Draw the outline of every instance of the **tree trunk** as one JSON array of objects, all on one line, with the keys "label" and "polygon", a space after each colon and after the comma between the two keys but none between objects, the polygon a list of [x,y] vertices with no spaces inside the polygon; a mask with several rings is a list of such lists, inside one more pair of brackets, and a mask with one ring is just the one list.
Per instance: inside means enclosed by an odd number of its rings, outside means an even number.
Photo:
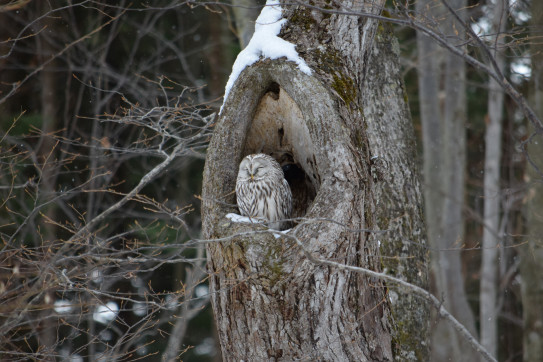
[{"label": "tree trunk", "polygon": [[[464,127],[467,109],[465,94],[465,62],[436,45],[432,40],[422,33],[417,33],[419,93],[421,117],[423,133],[424,183],[426,218],[428,229],[429,242],[432,247],[432,272],[435,283],[434,294],[444,299],[444,305],[472,334],[476,335],[474,317],[467,300],[464,288],[461,260],[461,249],[464,232],[463,212],[466,159],[466,140]],[[435,326],[435,330],[432,334],[432,360],[467,360],[474,361],[479,358],[444,320],[437,320]],[[453,22],[452,17],[438,0],[416,1],[416,9],[421,18],[436,22],[441,25],[440,31],[454,39],[458,34],[457,30],[462,28]],[[449,2],[454,9],[465,9],[465,0],[458,0]],[[465,12],[459,11],[458,16],[465,18]]]},{"label": "tree trunk", "polygon": [[223,88],[225,81],[225,75],[232,64],[233,59],[231,53],[227,48],[228,40],[226,36],[229,32],[223,13],[211,13],[209,16],[209,37],[211,45],[208,51],[208,61],[210,66],[209,73],[209,84],[207,88],[210,94],[212,99],[219,98],[222,94]]},{"label": "tree trunk", "polygon": [[[500,182],[503,108],[504,92],[495,79],[489,78],[488,105],[488,119],[485,137],[484,201],[484,224],[482,249],[480,303],[481,344],[493,355],[497,356],[498,347],[497,332],[498,326],[497,322],[498,312],[497,308],[498,286],[498,254],[500,241],[499,228],[501,204]],[[493,52],[496,62],[502,71],[504,67],[504,57],[501,51],[504,41],[503,31],[505,30],[506,16],[504,0],[498,0],[493,11],[492,27],[491,34],[497,34],[492,46],[498,48]]]},{"label": "tree trunk", "polygon": [[[543,274],[543,136],[539,134],[534,134],[527,144],[527,152],[531,162],[527,164],[528,187],[526,201],[526,209],[528,236],[525,244],[519,248],[521,257],[520,270],[522,279],[521,288],[524,326],[523,345],[523,361],[530,362],[540,361],[543,354],[543,284],[540,279]],[[536,41],[531,42],[532,62],[533,96],[532,103],[539,117],[543,117],[543,43]],[[534,37],[539,37],[543,28],[543,1],[532,1],[532,33]],[[531,126],[529,134],[534,131]]]},{"label": "tree trunk", "polygon": [[[415,136],[408,106],[406,102],[407,98],[401,77],[401,67],[399,63],[399,44],[387,24],[381,24],[373,45],[373,50],[368,60],[367,66],[369,70],[366,74],[363,100],[364,118],[369,145],[374,203],[374,211],[378,229],[391,231],[384,234],[369,234],[373,243],[381,244],[380,252],[383,257],[382,264],[386,272],[398,278],[428,289],[428,246],[423,214],[423,201],[416,153]],[[394,321],[397,325],[392,336],[400,345],[395,358],[404,361],[412,360],[423,361],[429,359],[428,346],[428,309],[421,300],[410,293],[399,294],[392,289],[389,291]],[[385,71],[374,71],[383,67]]]},{"label": "tree trunk", "polygon": [[[425,232],[422,220],[420,188],[414,161],[414,137],[399,75],[397,42],[391,41],[389,32],[375,21],[356,16],[333,15],[299,6],[289,6],[282,16],[288,20],[279,36],[296,45],[296,49],[313,71],[312,76],[301,72],[292,61],[262,59],[243,71],[235,83],[223,107],[208,151],[204,175],[202,216],[204,237],[211,239],[225,238],[208,245],[208,262],[213,305],[224,360],[304,360],[379,361],[427,359],[426,335],[428,312],[426,305],[393,289],[388,292],[383,282],[366,276],[311,263],[304,257],[293,238],[300,240],[308,251],[317,257],[380,271],[384,267],[387,272],[424,287],[426,283]],[[239,163],[244,154],[263,152],[299,165],[303,182],[292,192],[296,203],[301,204],[305,220],[278,239],[262,225],[235,223],[224,217],[229,212],[235,212],[233,191]],[[378,13],[384,1],[377,4],[344,2],[342,6],[358,11]],[[319,6],[329,8],[330,4],[317,2]],[[397,258],[393,262],[381,255]]]},{"label": "tree trunk", "polygon": [[[40,138],[37,147],[36,156],[39,161],[42,172],[39,180],[42,185],[41,189],[45,199],[50,198],[54,195],[58,173],[56,150],[56,142],[52,134],[59,129],[58,124],[60,106],[59,86],[61,73],[58,70],[58,62],[55,60],[49,61],[58,50],[54,47],[52,39],[46,36],[36,38],[39,58],[40,62],[47,63],[43,68],[40,74],[41,85],[40,100],[42,123]],[[43,240],[50,243],[57,237],[54,233],[54,224],[45,222],[47,223],[43,223],[42,236]],[[58,27],[57,23],[54,19],[46,17],[45,24],[50,30],[47,34],[54,33]],[[45,208],[44,215],[51,220],[55,220],[55,208],[53,206]],[[42,3],[38,7],[37,11],[41,15],[51,10],[50,4]]]},{"label": "tree trunk", "polygon": [[[60,98],[59,93],[60,73],[57,68],[59,63],[55,60],[49,61],[58,50],[54,47],[52,39],[47,36],[36,38],[38,53],[41,62],[48,62],[43,68],[40,74],[41,87],[40,100],[42,123],[40,138],[36,150],[37,159],[40,163],[41,172],[39,180],[42,197],[42,202],[52,199],[56,191],[58,173],[56,142],[52,134],[59,129],[59,122]],[[44,359],[52,362],[56,345],[57,337],[56,322],[52,317],[52,307],[51,302],[54,291],[46,291],[43,302],[45,306],[40,313],[39,333],[38,335],[40,347],[45,355]],[[55,233],[55,224],[48,222],[43,222],[38,229],[43,247],[53,244],[57,237]],[[42,210],[45,219],[56,220],[56,206],[52,205]],[[46,17],[45,24],[49,30],[47,34],[54,33],[58,27],[57,23],[54,19]],[[37,12],[41,15],[50,11],[50,4],[41,3],[37,8]]]}]

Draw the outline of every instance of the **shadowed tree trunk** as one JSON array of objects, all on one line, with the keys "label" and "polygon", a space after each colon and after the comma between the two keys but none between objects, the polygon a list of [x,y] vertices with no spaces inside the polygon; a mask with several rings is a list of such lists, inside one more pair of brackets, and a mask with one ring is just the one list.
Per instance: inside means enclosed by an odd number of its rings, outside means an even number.
[{"label": "shadowed tree trunk", "polygon": [[[41,172],[39,180],[43,200],[50,200],[54,196],[59,171],[58,166],[57,145],[53,135],[59,128],[59,112],[61,107],[59,94],[60,90],[61,72],[58,71],[58,62],[51,59],[58,50],[54,45],[51,37],[38,37],[36,41],[40,62],[47,62],[40,74],[41,87],[40,94],[41,118],[42,122],[41,133],[36,153],[37,158]],[[54,291],[45,291],[43,302],[45,306],[40,314],[39,333],[39,343],[45,354],[53,353],[57,339],[56,323],[51,316],[52,302]],[[43,246],[52,244],[56,237],[54,224],[45,222],[42,227],[38,227],[37,232],[41,238]],[[51,220],[56,220],[56,205],[51,205],[43,210],[44,218]],[[51,18],[47,18],[44,22],[51,34],[58,30],[57,22]],[[51,10],[50,4],[43,2],[38,5],[36,9],[40,15],[46,13]],[[49,356],[45,359],[52,362],[53,358]]]},{"label": "shadowed tree trunk", "polygon": [[[521,287],[523,310],[524,329],[523,342],[523,360],[527,362],[539,361],[543,355],[543,284],[540,279],[543,274],[543,135],[539,134],[534,135],[528,142],[527,149],[531,161],[527,166],[528,185],[526,209],[528,236],[526,245],[520,246],[520,271],[522,279]],[[543,44],[538,40],[543,34],[543,1],[532,1],[532,35],[531,50],[533,89],[533,95],[532,102],[539,118],[543,116]],[[529,135],[535,130],[530,127]]]},{"label": "shadowed tree trunk", "polygon": [[[374,278],[309,262],[294,241],[295,237],[316,257],[385,272],[426,288],[427,275],[425,233],[422,217],[420,188],[415,162],[414,136],[399,73],[398,46],[387,29],[375,21],[362,17],[326,13],[301,6],[284,7],[283,16],[287,20],[279,36],[296,45],[296,49],[313,71],[311,76],[301,72],[292,61],[262,59],[243,71],[235,83],[223,107],[208,151],[204,175],[202,216],[204,237],[211,239],[224,238],[208,245],[208,263],[213,304],[224,360],[322,360],[361,361],[426,360],[428,356],[426,336],[428,313],[425,303]],[[269,153],[284,164],[293,164],[299,171],[291,184],[297,214],[305,218],[283,236],[277,238],[262,225],[233,222],[224,216],[229,212],[236,212],[233,192],[239,163],[244,155],[258,152]],[[378,14],[384,1],[372,2],[342,2],[343,9]],[[330,9],[330,4],[317,2],[321,7]]]}]

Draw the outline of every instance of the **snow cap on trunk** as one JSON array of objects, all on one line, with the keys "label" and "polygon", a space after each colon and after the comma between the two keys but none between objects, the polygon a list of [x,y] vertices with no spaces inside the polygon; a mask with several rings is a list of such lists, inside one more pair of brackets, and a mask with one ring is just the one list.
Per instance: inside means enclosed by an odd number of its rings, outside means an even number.
[{"label": "snow cap on trunk", "polygon": [[311,75],[311,70],[304,60],[301,58],[295,49],[295,45],[282,39],[277,36],[281,30],[282,26],[287,20],[282,17],[282,10],[279,0],[267,0],[265,5],[255,23],[255,31],[247,47],[239,53],[233,65],[232,72],[226,85],[223,103],[223,107],[233,85],[243,70],[260,59],[260,57],[272,59],[278,59],[284,57],[297,64],[299,69],[307,75]]}]

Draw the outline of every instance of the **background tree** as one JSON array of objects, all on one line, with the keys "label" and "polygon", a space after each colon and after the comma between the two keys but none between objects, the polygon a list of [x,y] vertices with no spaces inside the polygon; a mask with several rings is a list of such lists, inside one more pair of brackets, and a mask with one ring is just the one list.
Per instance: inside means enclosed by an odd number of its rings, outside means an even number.
[{"label": "background tree", "polygon": [[[543,354],[543,312],[541,308],[543,301],[543,291],[540,281],[542,271],[543,247],[543,225],[542,221],[543,193],[542,183],[543,179],[543,144],[541,130],[536,127],[530,127],[525,145],[529,159],[527,170],[526,214],[528,235],[524,246],[520,247],[520,271],[523,283],[521,287],[523,310],[523,326],[524,330],[523,345],[524,361],[536,361]],[[543,6],[542,2],[532,1],[531,6],[532,14],[530,35],[532,40],[530,43],[532,80],[532,103],[538,115],[543,115],[543,49],[539,40],[543,34]]]},{"label": "background tree", "polygon": [[255,26],[254,22],[258,16],[265,1],[237,0],[232,0],[232,9],[235,19],[235,23],[238,37],[241,49],[245,48],[251,39],[254,32]]},{"label": "background tree", "polygon": [[[464,236],[464,205],[466,158],[466,135],[465,126],[467,114],[466,87],[466,67],[462,58],[449,52],[419,29],[417,36],[418,66],[417,71],[423,146],[425,208],[429,242],[432,247],[432,271],[435,282],[435,294],[444,298],[444,305],[476,336],[475,320],[466,295],[462,273],[461,247]],[[465,41],[465,34],[457,32],[464,26],[448,13],[448,9],[439,0],[416,1],[416,7],[421,23],[439,33],[454,39],[453,46],[462,46]],[[437,320],[432,345],[433,359],[442,360],[449,358],[476,360],[476,355],[444,320]],[[467,18],[466,1],[454,1],[449,4],[463,21]],[[441,342],[448,339],[448,343]]]},{"label": "background tree", "polygon": [[[482,246],[481,285],[480,300],[481,342],[493,355],[497,355],[498,347],[498,322],[497,304],[499,270],[498,257],[498,248],[502,241],[500,224],[501,204],[500,179],[501,169],[503,108],[504,92],[495,79],[489,77],[488,88],[488,115],[485,136],[484,190],[484,213],[483,220],[484,224]],[[505,67],[505,58],[503,54],[504,37],[507,15],[505,1],[497,0],[492,13],[491,23],[492,21],[491,32],[495,36],[490,45],[493,57],[490,61],[495,61],[499,70],[503,72]]]},{"label": "background tree", "polygon": [[[525,44],[508,40],[521,34],[520,24],[525,24],[525,8],[521,2],[495,12],[496,26],[492,32],[490,12],[497,9],[492,3],[469,9],[469,23],[462,19],[461,13],[454,11],[453,2],[440,1],[426,7],[426,11],[437,10],[441,4],[448,10],[443,16],[433,15],[428,23],[423,21],[412,25],[452,53],[468,61],[468,68],[468,147],[466,191],[461,197],[466,202],[461,211],[466,220],[463,226],[467,232],[464,237],[456,240],[457,245],[462,245],[462,267],[457,277],[452,279],[457,283],[462,277],[467,288],[466,294],[472,308],[480,308],[486,320],[480,322],[487,336],[498,331],[500,343],[487,343],[496,349],[495,354],[517,355],[518,341],[512,335],[514,329],[518,328],[519,302],[515,277],[519,270],[515,247],[519,246],[514,234],[523,227],[520,215],[522,191],[520,179],[522,172],[522,158],[518,151],[519,139],[523,136],[519,113],[514,118],[515,106],[511,100],[517,103],[516,113],[524,109],[526,117],[534,122],[533,113],[525,108],[526,102],[520,100],[508,81],[508,75],[522,90],[524,78],[514,73],[515,69],[522,69],[522,54],[526,51]],[[496,119],[503,116],[507,133],[503,133],[493,125],[489,129],[485,143],[482,137],[485,123],[476,120],[489,119],[487,113]],[[459,21],[445,43],[439,27],[432,26],[432,20],[439,24],[446,24],[446,16]],[[485,255],[484,275],[480,275],[473,268],[480,256]],[[503,115],[503,101],[496,101],[495,95],[501,91],[506,91],[511,98],[504,97],[507,112]],[[436,84],[440,84],[440,78],[433,78],[424,66],[418,73]],[[487,174],[482,166],[481,145],[486,145],[487,169],[492,171]],[[444,346],[444,340],[434,334],[434,351]],[[492,197],[485,197],[485,210],[489,218],[485,221],[479,196],[484,194]],[[502,158],[496,149],[503,137],[506,156]],[[433,96],[428,93],[421,100],[421,119],[426,111],[422,106]],[[479,239],[492,240],[493,245],[479,249]],[[444,93],[443,104],[432,101],[430,105],[448,104],[451,91]],[[490,109],[481,101],[488,91],[490,99]],[[424,146],[435,143],[436,137],[429,134]],[[488,77],[491,88],[477,85]],[[505,62],[499,58],[504,54],[516,54]],[[444,358],[455,358],[452,351],[444,351]],[[451,251],[449,247],[435,252],[446,255]],[[474,299],[473,291],[480,292],[483,299]],[[419,51],[432,46],[419,42]],[[431,178],[435,176],[425,168],[425,177]],[[503,33],[504,24],[513,28],[507,33]],[[496,316],[489,319],[488,312],[493,310]],[[466,326],[473,325],[474,321],[464,322]],[[467,44],[466,52],[458,51]],[[502,236],[501,243],[495,242]],[[450,197],[446,192],[443,197]],[[502,166],[502,172],[497,171]],[[482,236],[483,229],[486,236]]]}]

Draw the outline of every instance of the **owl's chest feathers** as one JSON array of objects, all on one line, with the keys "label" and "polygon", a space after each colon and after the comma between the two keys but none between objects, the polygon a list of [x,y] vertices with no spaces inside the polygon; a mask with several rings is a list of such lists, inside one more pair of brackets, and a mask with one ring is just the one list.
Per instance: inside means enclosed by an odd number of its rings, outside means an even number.
[{"label": "owl's chest feathers", "polygon": [[263,217],[269,220],[273,220],[277,219],[277,202],[275,192],[273,192],[271,187],[264,181],[249,181],[242,186],[242,192],[245,206],[243,211],[245,211],[249,216],[256,217]]}]

